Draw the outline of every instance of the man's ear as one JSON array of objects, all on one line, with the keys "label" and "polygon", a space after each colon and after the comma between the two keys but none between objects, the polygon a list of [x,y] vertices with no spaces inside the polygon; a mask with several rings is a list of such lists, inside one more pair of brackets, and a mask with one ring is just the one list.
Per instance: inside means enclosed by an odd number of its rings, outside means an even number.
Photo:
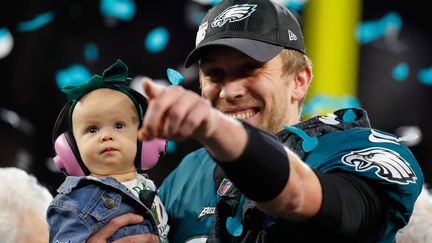
[{"label": "man's ear", "polygon": [[307,66],[300,71],[296,74],[293,81],[294,81],[294,88],[292,94],[292,99],[296,100],[301,102],[305,97],[308,90],[311,82],[312,80],[312,71],[311,67]]}]

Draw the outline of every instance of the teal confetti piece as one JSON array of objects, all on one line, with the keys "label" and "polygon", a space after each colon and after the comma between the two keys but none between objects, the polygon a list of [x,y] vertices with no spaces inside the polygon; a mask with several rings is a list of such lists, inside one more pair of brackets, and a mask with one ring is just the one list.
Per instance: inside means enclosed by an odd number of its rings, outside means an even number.
[{"label": "teal confetti piece", "polygon": [[378,20],[369,21],[365,21],[359,24],[356,30],[356,37],[360,44],[366,44],[394,32],[398,32],[401,30],[403,23],[401,16],[396,12],[390,12]]},{"label": "teal confetti piece", "polygon": [[402,81],[406,80],[409,75],[410,71],[408,64],[404,63],[406,62],[401,62],[403,63],[400,63],[393,68],[392,73],[393,78],[398,81]]},{"label": "teal confetti piece", "polygon": [[177,144],[173,141],[167,141],[167,145],[166,152],[169,154],[173,154],[177,149]]},{"label": "teal confetti piece", "polygon": [[288,130],[294,133],[299,136],[303,140],[302,145],[303,150],[306,152],[307,152],[311,151],[317,147],[318,143],[318,139],[315,137],[310,136],[307,134],[301,129],[296,127],[283,125],[283,127]]},{"label": "teal confetti piece", "polygon": [[101,0],[100,7],[100,9],[101,15],[106,16],[113,17],[123,21],[129,21],[133,19],[135,15],[136,10],[136,6],[134,1],[130,0]]},{"label": "teal confetti piece", "polygon": [[[226,221],[226,227],[228,232],[232,235],[236,237],[240,236],[241,235],[243,230],[243,225],[241,224],[243,209],[244,208],[239,206],[237,210],[236,215],[233,217],[228,217]],[[243,205],[245,200],[244,196],[241,196],[240,200],[239,205]]]},{"label": "teal confetti piece", "polygon": [[59,89],[62,89],[67,86],[72,86],[80,84],[86,82],[91,78],[91,74],[89,70],[84,66],[80,64],[74,64],[64,69],[57,71],[55,77],[56,82]]},{"label": "teal confetti piece", "polygon": [[84,55],[87,61],[92,62],[96,61],[98,58],[99,54],[99,50],[96,44],[89,42],[91,43],[87,43],[84,48]]},{"label": "teal confetti piece", "polygon": [[226,222],[226,226],[229,233],[232,235],[237,237],[241,235],[243,228],[243,226],[237,217],[228,217]]},{"label": "teal confetti piece", "polygon": [[157,53],[163,51],[166,47],[169,41],[170,32],[165,28],[163,27],[157,27],[150,31],[146,37],[145,42],[145,47],[149,53]]},{"label": "teal confetti piece", "polygon": [[177,71],[173,69],[169,68],[167,70],[167,74],[168,78],[172,85],[177,85],[181,84],[181,83],[184,79],[184,77]]},{"label": "teal confetti piece", "polygon": [[420,70],[418,73],[417,77],[420,82],[421,83],[425,85],[432,85],[432,67],[428,68],[425,68]]},{"label": "teal confetti piece", "polygon": [[343,121],[347,123],[350,123],[355,121],[357,117],[355,113],[352,109],[348,109],[347,112],[346,110],[343,116]]},{"label": "teal confetti piece", "polygon": [[44,26],[50,22],[54,19],[55,15],[52,11],[36,16],[34,19],[27,21],[23,22],[18,24],[17,29],[18,31],[23,32],[27,32],[35,30]]},{"label": "teal confetti piece", "polygon": [[210,5],[213,6],[217,5],[220,1],[221,3],[221,0],[210,0]]},{"label": "teal confetti piece", "polygon": [[14,43],[14,41],[13,37],[10,32],[7,28],[3,27],[4,28],[0,28],[0,59],[1,59],[7,56],[12,51]]},{"label": "teal confetti piece", "polygon": [[2,39],[10,35],[10,33],[8,29],[4,27],[2,28],[0,28],[0,39]]},{"label": "teal confetti piece", "polygon": [[299,11],[303,10],[304,6],[306,2],[307,1],[301,0],[287,0],[286,3],[286,7],[290,9],[290,10]]}]

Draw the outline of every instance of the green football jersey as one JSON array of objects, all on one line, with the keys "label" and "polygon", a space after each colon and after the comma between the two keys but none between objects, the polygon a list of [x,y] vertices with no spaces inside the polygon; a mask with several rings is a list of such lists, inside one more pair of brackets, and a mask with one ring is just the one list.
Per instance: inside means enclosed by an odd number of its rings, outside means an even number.
[{"label": "green football jersey", "polygon": [[[323,172],[341,171],[352,174],[373,182],[379,191],[385,194],[383,205],[391,205],[392,210],[388,211],[386,229],[379,242],[394,242],[397,231],[408,223],[416,200],[421,191],[423,183],[423,176],[418,163],[408,148],[395,136],[371,128],[365,111],[355,108],[340,110],[327,116],[318,116],[293,126],[287,126],[277,136],[284,144],[297,154],[307,164],[313,169]],[[185,157],[178,167],[166,178],[160,189],[160,196],[168,212],[171,228],[170,232],[173,242],[187,242],[192,243],[205,242],[212,229],[216,205],[222,195],[231,185],[229,181],[223,181],[219,186],[215,185],[215,172],[216,164],[205,149],[199,149]]]}]

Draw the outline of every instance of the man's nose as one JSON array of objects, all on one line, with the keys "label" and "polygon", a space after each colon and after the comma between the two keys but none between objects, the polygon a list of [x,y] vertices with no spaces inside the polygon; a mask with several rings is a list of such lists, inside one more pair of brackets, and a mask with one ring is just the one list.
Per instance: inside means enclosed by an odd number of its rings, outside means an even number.
[{"label": "man's nose", "polygon": [[232,100],[243,97],[246,93],[246,89],[241,81],[242,80],[237,79],[232,81],[221,83],[221,90],[219,96],[221,99]]}]

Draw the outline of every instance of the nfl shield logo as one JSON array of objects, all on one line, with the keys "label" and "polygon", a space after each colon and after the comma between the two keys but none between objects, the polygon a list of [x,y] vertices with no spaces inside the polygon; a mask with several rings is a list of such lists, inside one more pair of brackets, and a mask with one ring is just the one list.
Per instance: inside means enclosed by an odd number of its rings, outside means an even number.
[{"label": "nfl shield logo", "polygon": [[232,186],[232,182],[229,180],[225,178],[224,178],[217,191],[218,195],[220,196],[224,196],[231,187]]}]

